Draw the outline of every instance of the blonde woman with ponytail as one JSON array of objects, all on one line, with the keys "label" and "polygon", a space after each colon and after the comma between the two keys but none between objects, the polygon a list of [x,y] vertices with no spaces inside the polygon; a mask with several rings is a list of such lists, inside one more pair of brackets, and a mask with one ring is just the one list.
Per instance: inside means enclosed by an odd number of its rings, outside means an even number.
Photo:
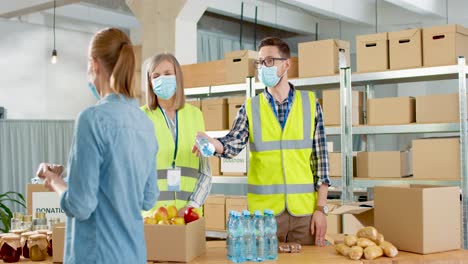
[{"label": "blonde woman with ponytail", "polygon": [[132,45],[127,35],[118,29],[110,28],[96,33],[90,43],[88,69],[90,90],[99,98],[99,102],[81,112],[76,120],[74,138],[70,154],[68,168],[68,180],[64,181],[60,176],[51,171],[50,164],[41,164],[37,175],[44,179],[45,186],[60,195],[60,206],[67,216],[64,263],[146,263],[146,252],[141,211],[150,209],[157,200],[159,194],[155,166],[158,145],[155,138],[153,125],[144,113],[139,109],[134,88],[132,84],[135,61]]}]

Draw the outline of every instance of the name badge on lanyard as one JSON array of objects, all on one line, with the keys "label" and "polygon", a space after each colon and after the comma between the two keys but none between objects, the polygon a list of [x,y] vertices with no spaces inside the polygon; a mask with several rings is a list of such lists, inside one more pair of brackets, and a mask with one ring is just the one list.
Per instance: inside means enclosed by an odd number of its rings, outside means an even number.
[{"label": "name badge on lanyard", "polygon": [[[167,169],[167,185],[168,191],[180,192],[181,174],[181,168],[175,166],[176,159],[178,150],[178,114],[176,111],[175,122],[176,135],[175,138],[175,146],[173,160],[172,165],[171,167]],[[160,109],[166,121],[167,126],[171,131],[171,127],[170,127],[168,118],[162,108],[160,106]]]},{"label": "name badge on lanyard", "polygon": [[181,168],[177,167],[170,167],[167,171],[167,177],[168,191],[172,191],[176,192],[180,191],[181,173]]}]

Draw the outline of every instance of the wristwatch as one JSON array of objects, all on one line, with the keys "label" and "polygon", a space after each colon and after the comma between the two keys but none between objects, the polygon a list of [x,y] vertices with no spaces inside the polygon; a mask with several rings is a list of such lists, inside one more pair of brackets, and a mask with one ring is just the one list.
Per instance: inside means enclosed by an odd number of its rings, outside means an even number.
[{"label": "wristwatch", "polygon": [[319,211],[323,213],[327,216],[328,216],[329,211],[329,207],[328,209],[327,205],[323,205],[325,206],[316,206],[316,211]]}]

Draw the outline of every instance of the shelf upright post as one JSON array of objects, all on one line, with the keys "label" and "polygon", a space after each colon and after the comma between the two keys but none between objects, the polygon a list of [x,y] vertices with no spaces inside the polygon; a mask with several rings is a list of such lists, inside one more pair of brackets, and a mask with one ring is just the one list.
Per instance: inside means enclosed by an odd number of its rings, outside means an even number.
[{"label": "shelf upright post", "polygon": [[341,199],[344,204],[349,203],[354,201],[353,184],[353,164],[352,121],[352,98],[351,75],[351,71],[350,67],[346,66],[344,67],[340,67],[340,103],[341,125],[341,161],[343,165],[342,168],[342,192]]},{"label": "shelf upright post", "polygon": [[[369,111],[369,107],[367,103],[368,99],[372,99],[375,98],[375,88],[373,84],[371,83],[366,83],[365,88],[365,93],[364,102],[366,106],[366,116],[365,123],[367,126]],[[375,151],[375,140],[376,136],[374,135],[362,135],[365,137],[365,141],[366,145],[365,151]]]},{"label": "shelf upright post", "polygon": [[461,168],[462,212],[462,218],[463,248],[468,250],[468,226],[467,222],[468,218],[468,194],[468,166],[467,161],[468,153],[467,130],[468,130],[467,119],[467,108],[466,101],[467,103],[466,92],[467,92],[466,85],[466,65],[465,58],[461,55],[458,59],[458,66],[459,74],[458,78],[459,82],[459,99],[460,121],[460,164]]}]

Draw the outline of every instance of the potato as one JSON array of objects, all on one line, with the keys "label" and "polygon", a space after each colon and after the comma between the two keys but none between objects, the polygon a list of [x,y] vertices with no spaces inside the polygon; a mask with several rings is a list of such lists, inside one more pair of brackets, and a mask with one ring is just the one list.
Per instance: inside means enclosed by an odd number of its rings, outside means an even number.
[{"label": "potato", "polygon": [[360,260],[363,254],[364,249],[358,246],[353,246],[350,250],[348,255],[350,259],[355,260]]},{"label": "potato", "polygon": [[349,247],[351,247],[357,245],[357,237],[353,235],[348,235],[346,236],[345,236],[344,240],[344,244]]},{"label": "potato", "polygon": [[392,258],[397,256],[398,254],[398,250],[392,243],[385,241],[383,241],[380,245],[381,249],[382,248],[385,255],[385,256],[390,257]]},{"label": "potato", "polygon": [[376,246],[376,244],[372,241],[366,238],[358,238],[357,242],[357,246],[364,248],[366,248],[370,246]]},{"label": "potato", "polygon": [[349,252],[350,252],[351,248],[344,244],[339,244],[335,246],[336,251],[340,254],[344,256],[348,256]]},{"label": "potato", "polygon": [[383,251],[382,248],[376,245],[372,246],[370,246],[365,249],[364,250],[364,255],[366,260],[373,260],[383,255]]},{"label": "potato", "polygon": [[376,243],[376,245],[380,245],[383,241],[384,243],[384,236],[382,234],[378,233],[376,240],[372,241]]},{"label": "potato", "polygon": [[357,233],[357,237],[360,238],[366,238],[371,240],[374,241],[377,239],[377,235],[378,235],[377,229],[371,226],[360,229]]}]

